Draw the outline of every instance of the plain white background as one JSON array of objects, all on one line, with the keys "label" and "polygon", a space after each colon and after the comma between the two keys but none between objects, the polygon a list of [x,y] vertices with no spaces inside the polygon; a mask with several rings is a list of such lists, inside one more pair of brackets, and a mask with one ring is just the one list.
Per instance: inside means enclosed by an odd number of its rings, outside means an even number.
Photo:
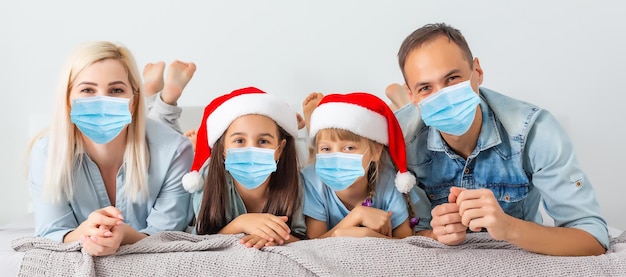
[{"label": "plain white background", "polygon": [[626,230],[626,202],[622,199],[626,192],[623,179],[625,150],[623,146],[626,112],[624,108],[624,66],[626,62],[626,4],[620,1],[424,1],[410,0],[398,1],[328,0],[306,1],[275,0],[217,1],[39,1],[3,1],[0,5],[0,92],[2,96],[0,156],[0,225],[20,217],[30,209],[30,198],[25,173],[25,151],[30,137],[44,125],[51,111],[51,102],[64,59],[77,44],[91,40],[110,40],[123,43],[132,50],[141,69],[147,62],[180,60],[196,62],[198,69],[179,102],[180,106],[204,106],[214,97],[241,87],[252,85],[281,96],[300,111],[302,99],[311,91],[338,92],[368,91],[383,97],[387,84],[403,81],[395,58],[402,40],[411,32],[426,23],[447,22],[460,29],[466,37],[475,56],[479,58],[485,73],[484,86],[547,108],[557,116],[571,136],[580,161],[594,185],[602,210],[610,226]]}]

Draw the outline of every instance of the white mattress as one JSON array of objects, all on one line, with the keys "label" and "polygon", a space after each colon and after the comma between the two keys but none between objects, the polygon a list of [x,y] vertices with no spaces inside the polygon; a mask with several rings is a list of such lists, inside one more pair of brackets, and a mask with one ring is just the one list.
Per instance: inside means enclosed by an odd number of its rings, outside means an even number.
[{"label": "white mattress", "polygon": [[11,247],[11,240],[24,236],[32,236],[34,233],[34,218],[33,214],[28,214],[19,220],[18,220],[0,227],[0,270],[0,276],[17,276],[19,271],[21,261],[24,254],[23,252],[16,252]]}]

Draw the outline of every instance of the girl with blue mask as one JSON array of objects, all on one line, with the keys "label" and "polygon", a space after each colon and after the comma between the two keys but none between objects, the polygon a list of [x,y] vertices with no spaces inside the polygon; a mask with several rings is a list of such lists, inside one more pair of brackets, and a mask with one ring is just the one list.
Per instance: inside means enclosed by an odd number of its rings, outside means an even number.
[{"label": "girl with blue mask", "polygon": [[69,58],[58,90],[56,106],[49,130],[35,137],[30,149],[29,182],[33,198],[35,218],[35,234],[61,242],[81,241],[84,252],[98,256],[114,254],[121,245],[131,244],[159,231],[183,231],[192,219],[189,207],[190,197],[180,185],[183,176],[191,165],[193,150],[190,142],[172,129],[146,117],[141,80],[132,55],[125,47],[103,41],[87,43],[78,48]]},{"label": "girl with blue mask", "polygon": [[[364,93],[351,93],[349,94],[330,94],[321,99],[309,117],[310,135],[315,152],[315,161],[302,170],[305,187],[304,211],[307,227],[307,235],[311,238],[322,238],[332,236],[361,236],[403,238],[414,233],[413,228],[419,220],[415,215],[413,206],[420,200],[415,187],[415,177],[406,168],[404,141],[401,130],[392,112],[385,102],[372,94]],[[306,115],[315,101],[307,98],[304,109]]]},{"label": "girl with blue mask", "polygon": [[256,88],[248,87],[218,97],[206,106],[202,122],[197,134],[196,151],[191,172],[184,177],[183,184],[187,190],[193,194],[193,206],[196,222],[194,231],[198,234],[232,234],[245,233],[242,244],[259,249],[265,246],[281,245],[305,237],[305,224],[302,212],[302,196],[295,140],[298,129],[296,114],[286,103]]}]

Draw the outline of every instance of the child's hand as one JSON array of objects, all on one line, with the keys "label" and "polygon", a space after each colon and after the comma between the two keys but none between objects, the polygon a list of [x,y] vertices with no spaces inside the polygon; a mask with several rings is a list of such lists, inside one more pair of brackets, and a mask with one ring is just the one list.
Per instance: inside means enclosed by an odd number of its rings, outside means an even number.
[{"label": "child's hand", "polygon": [[272,242],[269,242],[263,238],[256,235],[247,235],[241,239],[240,242],[242,244],[249,248],[252,247],[256,249],[260,249],[264,247],[265,246],[276,246],[276,243]]},{"label": "child's hand", "polygon": [[388,237],[381,234],[369,228],[365,227],[350,227],[348,228],[344,228],[335,230],[332,235],[334,237]]},{"label": "child's hand", "polygon": [[279,245],[281,245],[290,238],[290,229],[286,222],[289,218],[286,216],[277,216],[265,213],[248,213],[238,216],[236,219],[242,228],[243,232],[247,234],[259,236],[268,242],[273,242]]},{"label": "child's hand", "polygon": [[392,226],[390,217],[392,213],[391,211],[388,212],[375,208],[363,206],[354,207],[350,213],[355,213],[359,220],[361,226],[369,228],[374,231],[388,237],[392,236]]}]

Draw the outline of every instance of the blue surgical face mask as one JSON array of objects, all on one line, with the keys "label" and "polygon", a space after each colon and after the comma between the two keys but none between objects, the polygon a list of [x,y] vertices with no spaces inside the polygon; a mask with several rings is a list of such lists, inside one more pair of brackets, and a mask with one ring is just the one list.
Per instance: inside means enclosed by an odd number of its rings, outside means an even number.
[{"label": "blue surgical face mask", "polygon": [[233,177],[237,182],[247,189],[254,189],[259,187],[268,178],[271,173],[276,171],[277,167],[277,163],[274,159],[275,149],[268,149],[253,147],[247,147],[245,148],[237,148],[227,149],[225,163],[225,168]]},{"label": "blue surgical face mask", "polygon": [[359,177],[364,176],[364,169],[362,164],[363,154],[351,154],[339,152],[334,152],[332,153],[316,154],[315,169],[317,175],[326,185],[335,191],[341,191],[351,186]]},{"label": "blue surgical face mask", "polygon": [[92,97],[78,98],[73,100],[70,114],[71,122],[75,124],[82,133],[97,144],[105,144],[109,142],[119,135],[123,128],[132,121],[132,116],[129,110],[129,103],[130,99],[104,96],[96,96]]},{"label": "blue surgical face mask", "polygon": [[474,119],[478,104],[481,102],[479,97],[472,88],[469,80],[468,80],[452,86],[446,87],[442,89],[418,103],[422,119],[427,126],[431,126],[442,132],[457,136],[460,136],[468,131]]}]

